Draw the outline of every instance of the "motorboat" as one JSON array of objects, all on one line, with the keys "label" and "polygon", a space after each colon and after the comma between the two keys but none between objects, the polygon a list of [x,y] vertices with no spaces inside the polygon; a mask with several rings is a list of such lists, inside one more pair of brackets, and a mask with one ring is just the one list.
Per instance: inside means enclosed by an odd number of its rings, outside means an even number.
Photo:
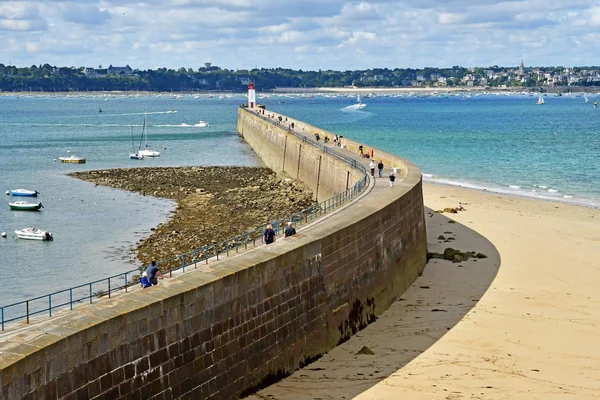
[{"label": "motorboat", "polygon": [[209,126],[208,122],[201,120],[196,124],[193,126],[198,127],[207,127]]},{"label": "motorboat", "polygon": [[29,227],[31,228],[24,228],[20,230],[14,230],[17,237],[21,239],[38,240],[53,241],[53,236],[51,232],[46,231],[39,229]]},{"label": "motorboat", "polygon": [[14,189],[16,190],[11,190],[6,194],[10,194],[13,196],[34,197],[38,197],[36,196],[40,193],[39,192],[35,190],[19,189]]},{"label": "motorboat", "polygon": [[86,159],[82,157],[74,156],[76,155],[72,155],[68,157],[59,157],[59,160],[63,163],[76,163],[80,164],[82,163],[86,163]]},{"label": "motorboat", "polygon": [[41,202],[36,203],[32,203],[24,201],[18,201],[10,203],[9,204],[11,210],[30,211],[37,211],[44,207],[43,206]]}]

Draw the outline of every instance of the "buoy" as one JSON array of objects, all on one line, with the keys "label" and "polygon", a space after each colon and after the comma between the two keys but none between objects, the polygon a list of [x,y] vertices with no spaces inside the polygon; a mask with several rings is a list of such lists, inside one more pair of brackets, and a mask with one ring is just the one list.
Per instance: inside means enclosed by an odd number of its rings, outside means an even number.
[{"label": "buoy", "polygon": [[52,160],[54,161],[52,162],[56,162],[56,158]]},{"label": "buoy", "polygon": [[70,150],[67,150],[67,153],[70,153]]},{"label": "buoy", "polygon": [[6,195],[9,195],[10,193],[10,191],[6,191]]},{"label": "buoy", "polygon": [[6,232],[2,232],[1,235],[1,236],[5,238],[6,236],[7,238],[7,236]]}]

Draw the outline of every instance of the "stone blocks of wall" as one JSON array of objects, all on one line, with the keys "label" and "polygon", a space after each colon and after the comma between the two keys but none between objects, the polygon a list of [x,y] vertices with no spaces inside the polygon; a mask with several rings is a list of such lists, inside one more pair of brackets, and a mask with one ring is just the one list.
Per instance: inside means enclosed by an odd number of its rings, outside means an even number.
[{"label": "stone blocks of wall", "polygon": [[[426,241],[420,172],[405,163],[408,176],[401,191],[388,191],[383,195],[363,197],[334,217],[319,221],[302,230],[300,234],[210,265],[204,269],[161,282],[159,286],[117,296],[2,335],[0,346],[0,398],[5,399],[230,399],[238,398],[285,376],[320,356],[370,323],[405,291],[423,269],[426,262]],[[256,140],[257,153],[275,153],[268,143]],[[269,162],[284,162],[282,157],[264,155]],[[252,127],[262,122],[249,119],[246,123]],[[340,167],[337,172],[345,175],[346,171]]]}]

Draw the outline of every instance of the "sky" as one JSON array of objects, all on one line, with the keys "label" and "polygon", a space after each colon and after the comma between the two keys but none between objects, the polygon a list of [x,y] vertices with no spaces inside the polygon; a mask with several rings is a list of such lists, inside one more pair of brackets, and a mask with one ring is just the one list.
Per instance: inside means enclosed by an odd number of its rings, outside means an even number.
[{"label": "sky", "polygon": [[0,63],[22,67],[47,63],[54,66],[94,67],[123,66],[128,65],[135,69],[178,68],[183,67],[197,69],[207,63],[232,70],[276,67],[307,70],[362,70],[376,68],[398,68],[503,66],[516,68],[522,58],[526,67],[545,66],[600,66],[600,0],[537,0],[515,1],[467,0],[340,1],[336,0],[135,0],[0,1]]}]

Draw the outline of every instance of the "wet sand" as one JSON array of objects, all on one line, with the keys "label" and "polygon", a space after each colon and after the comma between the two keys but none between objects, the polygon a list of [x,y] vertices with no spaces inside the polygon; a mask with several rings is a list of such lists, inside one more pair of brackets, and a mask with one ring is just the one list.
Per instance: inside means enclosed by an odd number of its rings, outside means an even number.
[{"label": "wet sand", "polygon": [[[507,196],[427,183],[424,187],[425,203],[430,209],[427,215],[429,251],[442,252],[446,247],[485,253],[487,258],[456,263],[435,259],[430,260],[423,274],[400,299],[377,320],[350,340],[286,379],[253,395],[250,399],[527,399],[600,399],[600,348],[597,344],[600,321],[600,291],[596,288],[600,277],[600,210]],[[467,210],[456,214],[438,214],[430,211],[456,206],[461,200]],[[366,345],[375,355],[356,354]]]}]

